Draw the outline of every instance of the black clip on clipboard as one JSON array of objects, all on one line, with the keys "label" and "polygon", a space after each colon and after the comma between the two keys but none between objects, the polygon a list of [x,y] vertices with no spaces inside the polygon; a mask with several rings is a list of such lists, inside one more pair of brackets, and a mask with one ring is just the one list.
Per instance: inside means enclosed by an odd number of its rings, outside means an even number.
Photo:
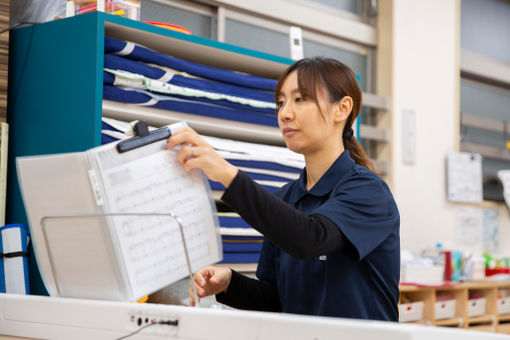
[{"label": "black clip on clipboard", "polygon": [[119,153],[123,153],[158,141],[169,138],[172,134],[170,129],[167,127],[165,127],[149,132],[148,126],[146,120],[139,120],[133,128],[135,136],[129,139],[121,141],[117,145],[117,150]]}]

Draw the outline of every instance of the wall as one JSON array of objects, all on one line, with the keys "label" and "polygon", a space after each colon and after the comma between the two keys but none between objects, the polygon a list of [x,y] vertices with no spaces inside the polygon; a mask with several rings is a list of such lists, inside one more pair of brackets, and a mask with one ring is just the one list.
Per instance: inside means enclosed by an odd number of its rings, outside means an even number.
[{"label": "wall", "polygon": [[[382,16],[380,25],[381,33],[379,48],[382,54],[380,60],[388,60],[392,65],[386,65],[387,70],[382,73],[384,78],[378,84],[378,94],[392,94],[392,116],[391,120],[392,138],[391,150],[392,158],[392,175],[390,182],[401,213],[401,243],[403,248],[412,249],[421,249],[434,246],[438,242],[442,242],[444,246],[482,251],[481,230],[479,240],[471,244],[458,244],[455,233],[456,216],[458,208],[467,205],[450,203],[446,200],[445,189],[445,156],[448,151],[459,149],[459,82],[460,0],[384,0],[380,2]],[[403,137],[403,110],[412,110],[416,113],[415,164],[405,164],[402,157]],[[499,254],[510,254],[510,223],[509,215],[502,204],[484,203],[475,207],[496,207],[499,211],[500,245]],[[384,44],[392,44],[393,48],[385,53]],[[378,69],[386,67],[379,62]]]}]

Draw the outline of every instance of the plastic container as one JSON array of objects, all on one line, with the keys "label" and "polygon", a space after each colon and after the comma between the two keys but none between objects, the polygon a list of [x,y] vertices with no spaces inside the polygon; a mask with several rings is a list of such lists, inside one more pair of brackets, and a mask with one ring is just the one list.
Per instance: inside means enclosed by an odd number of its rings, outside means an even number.
[{"label": "plastic container", "polygon": [[82,14],[99,10],[112,14],[135,20],[140,20],[140,2],[135,0],[74,0],[74,15]]},{"label": "plastic container", "polygon": [[399,307],[399,321],[402,322],[407,322],[418,321],[422,319],[423,319],[423,310],[424,304],[421,300],[417,302],[405,303],[400,304]]},{"label": "plastic container", "polygon": [[455,315],[456,300],[448,300],[444,301],[439,301],[435,303],[435,319],[438,320],[453,318]]},{"label": "plastic container", "polygon": [[443,284],[443,279],[444,267],[439,265],[427,266],[416,265],[410,264],[405,264],[401,269],[401,282],[409,283],[422,284]]}]

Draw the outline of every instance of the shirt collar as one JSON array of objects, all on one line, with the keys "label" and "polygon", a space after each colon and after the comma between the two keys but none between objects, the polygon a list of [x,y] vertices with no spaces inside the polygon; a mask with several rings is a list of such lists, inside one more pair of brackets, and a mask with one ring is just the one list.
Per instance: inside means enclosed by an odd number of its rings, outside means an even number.
[{"label": "shirt collar", "polygon": [[310,191],[306,191],[306,168],[303,169],[300,176],[297,189],[294,193],[291,198],[292,203],[296,203],[300,198],[307,194],[320,197],[324,196],[330,192],[342,177],[346,174],[348,170],[352,168],[355,163],[351,157],[349,151],[345,150],[330,167],[313,187]]}]

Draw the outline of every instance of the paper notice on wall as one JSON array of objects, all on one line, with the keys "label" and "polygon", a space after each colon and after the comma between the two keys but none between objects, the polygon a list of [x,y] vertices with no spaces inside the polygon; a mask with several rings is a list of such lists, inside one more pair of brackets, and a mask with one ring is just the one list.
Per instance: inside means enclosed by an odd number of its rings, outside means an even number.
[{"label": "paper notice on wall", "polygon": [[456,211],[455,242],[460,246],[473,246],[482,247],[483,251],[492,252],[497,251],[499,244],[499,213],[497,209],[489,208],[467,207],[459,207]]},{"label": "paper notice on wall", "polygon": [[494,252],[498,250],[499,244],[499,211],[496,209],[483,209],[482,213],[483,233],[483,250],[486,252]]},{"label": "paper notice on wall", "polygon": [[460,202],[477,203],[482,201],[483,197],[482,172],[482,159],[481,155],[473,153],[457,152],[449,152],[447,156],[447,190],[448,200],[455,202]]},{"label": "paper notice on wall", "polygon": [[456,243],[460,245],[475,245],[480,243],[482,239],[483,233],[483,218],[482,209],[478,208],[470,207],[459,207],[456,212],[456,222],[455,235]]},{"label": "paper notice on wall", "polygon": [[504,199],[509,210],[510,210],[510,170],[499,170],[497,174],[497,176],[501,183],[502,184],[503,192]]}]

